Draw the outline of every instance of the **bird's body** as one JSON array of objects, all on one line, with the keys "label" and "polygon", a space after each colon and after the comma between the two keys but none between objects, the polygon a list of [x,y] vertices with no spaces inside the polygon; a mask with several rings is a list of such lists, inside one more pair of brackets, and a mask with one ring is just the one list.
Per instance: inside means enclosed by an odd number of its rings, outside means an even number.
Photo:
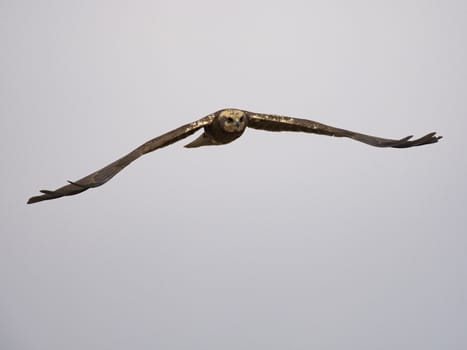
[{"label": "bird's body", "polygon": [[192,142],[184,146],[187,148],[191,148],[210,145],[221,145],[229,143],[240,137],[246,129],[247,123],[247,118],[244,111],[232,109],[218,111],[211,123],[205,126],[203,134]]},{"label": "bird's body", "polygon": [[270,131],[290,131],[311,133],[332,136],[350,138],[373,146],[380,147],[405,148],[427,144],[436,143],[441,137],[432,132],[416,140],[410,140],[412,136],[399,139],[388,139],[372,136],[330,126],[310,120],[281,116],[255,113],[238,109],[222,109],[196,121],[182,126],[155,138],[145,143],[121,158],[101,169],[75,182],[71,182],[55,191],[41,190],[42,195],[32,197],[28,200],[28,204],[76,194],[91,188],[101,186],[136,159],[145,154],[169,145],[189,136],[201,128],[205,129],[202,135],[184,147],[191,148],[213,145],[222,145],[230,143],[241,136],[247,127]]}]

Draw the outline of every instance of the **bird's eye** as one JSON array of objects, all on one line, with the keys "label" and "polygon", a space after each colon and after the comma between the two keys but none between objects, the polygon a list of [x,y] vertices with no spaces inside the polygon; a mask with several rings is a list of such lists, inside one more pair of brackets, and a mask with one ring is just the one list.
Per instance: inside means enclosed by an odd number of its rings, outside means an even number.
[{"label": "bird's eye", "polygon": [[232,117],[228,117],[227,120],[228,123],[232,123],[233,122],[233,118]]},{"label": "bird's eye", "polygon": [[244,116],[243,116],[238,120],[241,122],[245,121],[244,120]]}]

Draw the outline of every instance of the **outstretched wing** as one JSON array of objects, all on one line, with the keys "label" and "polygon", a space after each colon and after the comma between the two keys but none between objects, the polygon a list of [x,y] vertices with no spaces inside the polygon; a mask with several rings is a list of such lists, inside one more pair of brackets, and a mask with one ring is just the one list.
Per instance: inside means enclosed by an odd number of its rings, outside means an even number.
[{"label": "outstretched wing", "polygon": [[145,154],[169,145],[189,136],[201,128],[211,123],[215,115],[209,115],[199,120],[182,126],[169,132],[155,138],[143,144],[126,155],[101,169],[94,172],[75,182],[68,181],[68,184],[53,191],[45,190],[41,190],[42,195],[32,197],[28,200],[28,204],[34,203],[45,200],[48,200],[80,193],[90,188],[101,186],[132,162],[141,156]]},{"label": "outstretched wing", "polygon": [[438,142],[441,136],[436,136],[435,132],[430,133],[418,139],[410,140],[413,136],[408,136],[401,139],[387,139],[359,133],[322,124],[311,120],[295,118],[284,116],[261,114],[246,112],[248,117],[248,127],[270,131],[297,131],[339,137],[347,137],[377,147],[382,147],[405,148]]}]

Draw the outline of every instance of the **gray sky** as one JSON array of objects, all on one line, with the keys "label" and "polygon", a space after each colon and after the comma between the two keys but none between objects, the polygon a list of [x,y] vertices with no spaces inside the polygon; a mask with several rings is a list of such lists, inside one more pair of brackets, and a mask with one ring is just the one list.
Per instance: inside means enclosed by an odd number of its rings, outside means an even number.
[{"label": "gray sky", "polygon": [[[0,94],[2,178],[0,264],[0,348],[10,350],[159,349],[467,349],[467,217],[466,113],[467,109],[467,3],[463,1],[92,1],[36,1],[4,0],[0,2]],[[53,189],[94,171],[151,138],[226,106],[313,119],[324,123],[384,137],[420,136],[435,130],[445,137],[439,144],[411,149],[378,149],[350,140],[311,135],[263,132],[251,129],[229,146],[184,149],[181,142],[141,158],[104,186],[77,196],[27,206],[24,202],[41,188]]]}]

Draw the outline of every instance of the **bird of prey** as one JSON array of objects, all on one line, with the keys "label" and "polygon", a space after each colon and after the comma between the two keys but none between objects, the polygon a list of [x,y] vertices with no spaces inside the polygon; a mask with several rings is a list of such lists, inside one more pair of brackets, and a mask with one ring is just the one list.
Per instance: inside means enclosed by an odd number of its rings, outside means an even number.
[{"label": "bird of prey", "polygon": [[88,189],[103,185],[129,164],[143,155],[174,143],[189,136],[204,127],[204,132],[196,139],[184,147],[191,148],[203,146],[228,144],[241,136],[247,127],[269,131],[289,131],[302,132],[348,138],[378,147],[406,148],[428,144],[435,143],[442,137],[433,132],[418,139],[411,140],[412,136],[408,136],[400,139],[387,139],[368,135],[334,127],[310,120],[284,116],[255,113],[243,110],[230,108],[220,110],[191,123],[179,127],[148,141],[124,156],[101,169],[94,172],[74,182],[68,180],[68,184],[53,191],[49,190],[41,190],[42,195],[32,197],[26,202],[29,204],[61,197],[78,194]]}]

